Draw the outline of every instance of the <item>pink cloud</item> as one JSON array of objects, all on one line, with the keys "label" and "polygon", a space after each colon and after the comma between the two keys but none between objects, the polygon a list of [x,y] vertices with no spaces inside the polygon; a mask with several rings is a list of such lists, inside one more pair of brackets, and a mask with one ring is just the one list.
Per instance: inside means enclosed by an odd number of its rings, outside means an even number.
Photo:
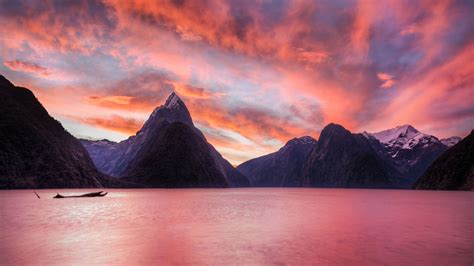
[{"label": "pink cloud", "polygon": [[9,60],[3,62],[5,66],[6,66],[12,70],[17,71],[23,72],[30,73],[41,76],[46,76],[50,75],[48,69],[44,67],[34,63],[18,60]]},{"label": "pink cloud", "polygon": [[378,79],[383,82],[381,86],[381,88],[390,88],[395,84],[395,80],[394,80],[392,75],[386,74],[388,73],[378,72],[377,75]]}]

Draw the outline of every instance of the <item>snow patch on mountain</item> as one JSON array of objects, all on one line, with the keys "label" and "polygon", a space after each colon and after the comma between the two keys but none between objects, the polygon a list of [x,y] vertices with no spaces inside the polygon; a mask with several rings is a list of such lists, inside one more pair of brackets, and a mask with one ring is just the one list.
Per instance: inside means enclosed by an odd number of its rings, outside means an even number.
[{"label": "snow patch on mountain", "polygon": [[[423,147],[431,146],[430,145],[435,142],[440,142],[436,137],[426,134],[422,133],[410,125],[404,125],[390,129],[382,131],[375,133],[368,133],[364,132],[364,136],[372,136],[385,146],[391,148],[395,150],[406,149],[412,149],[416,146],[420,145]],[[396,156],[396,150],[392,156]]]},{"label": "snow patch on mountain", "polygon": [[460,141],[462,140],[462,138],[457,136],[452,136],[454,137],[451,137],[439,140],[443,143],[443,144],[449,147],[451,147],[455,145]]},{"label": "snow patch on mountain", "polygon": [[399,126],[392,129],[390,129],[374,133],[369,134],[373,136],[377,139],[382,143],[389,143],[401,137],[406,137],[404,138],[410,139],[419,133],[416,129],[409,125],[402,125],[404,126]]}]

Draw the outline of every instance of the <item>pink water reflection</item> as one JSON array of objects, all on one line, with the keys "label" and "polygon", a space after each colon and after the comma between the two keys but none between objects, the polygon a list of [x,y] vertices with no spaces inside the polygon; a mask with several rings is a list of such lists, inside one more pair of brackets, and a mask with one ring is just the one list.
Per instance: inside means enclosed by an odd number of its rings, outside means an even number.
[{"label": "pink water reflection", "polygon": [[[378,265],[383,264],[472,265],[473,241],[473,216],[472,193],[380,190],[290,189],[189,189],[185,190],[109,190],[109,195],[103,198],[51,199],[58,190],[38,192],[43,198],[39,201],[32,191],[0,191],[0,206],[0,264],[149,264],[159,262],[163,264],[287,264]],[[84,193],[79,190],[67,190],[60,193]]]}]

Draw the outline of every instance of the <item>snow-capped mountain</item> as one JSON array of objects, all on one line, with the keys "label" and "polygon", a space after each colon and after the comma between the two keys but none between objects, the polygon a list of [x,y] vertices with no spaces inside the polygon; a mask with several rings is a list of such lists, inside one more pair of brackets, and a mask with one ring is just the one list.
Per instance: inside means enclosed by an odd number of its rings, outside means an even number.
[{"label": "snow-capped mountain", "polygon": [[419,178],[431,163],[448,148],[447,146],[434,136],[422,133],[410,125],[403,125],[390,129],[374,133],[370,133],[364,132],[363,135],[368,139],[375,150],[386,159],[387,162],[393,165],[407,178],[414,181]]},{"label": "snow-capped mountain", "polygon": [[432,145],[434,143],[439,143],[440,141],[435,137],[430,135],[424,134],[420,132],[410,125],[402,125],[394,128],[370,134],[381,142],[385,147],[389,148],[389,153],[393,158],[397,157],[400,150],[408,150],[413,149],[418,146],[425,147]]},{"label": "snow-capped mountain", "polygon": [[454,137],[451,137],[439,140],[443,143],[443,144],[449,147],[451,147],[455,145],[462,140],[462,138],[457,136],[452,136]]}]

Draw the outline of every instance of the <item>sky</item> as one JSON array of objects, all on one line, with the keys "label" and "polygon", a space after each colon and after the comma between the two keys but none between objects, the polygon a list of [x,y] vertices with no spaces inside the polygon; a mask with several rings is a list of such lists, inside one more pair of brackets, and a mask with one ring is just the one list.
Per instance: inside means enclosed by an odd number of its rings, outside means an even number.
[{"label": "sky", "polygon": [[234,165],[277,150],[291,138],[309,135],[317,138],[327,123],[339,123],[353,132],[375,132],[409,123],[422,132],[442,138],[455,135],[465,137],[474,127],[474,1],[351,0],[299,1],[240,0],[232,1],[184,0],[164,1],[135,0],[73,1],[44,1],[0,0],[0,73],[16,85],[30,88],[52,116],[61,122],[70,133],[80,138],[122,140],[136,133],[155,107],[162,105],[171,91],[176,91],[186,104],[196,125],[211,143]]}]

